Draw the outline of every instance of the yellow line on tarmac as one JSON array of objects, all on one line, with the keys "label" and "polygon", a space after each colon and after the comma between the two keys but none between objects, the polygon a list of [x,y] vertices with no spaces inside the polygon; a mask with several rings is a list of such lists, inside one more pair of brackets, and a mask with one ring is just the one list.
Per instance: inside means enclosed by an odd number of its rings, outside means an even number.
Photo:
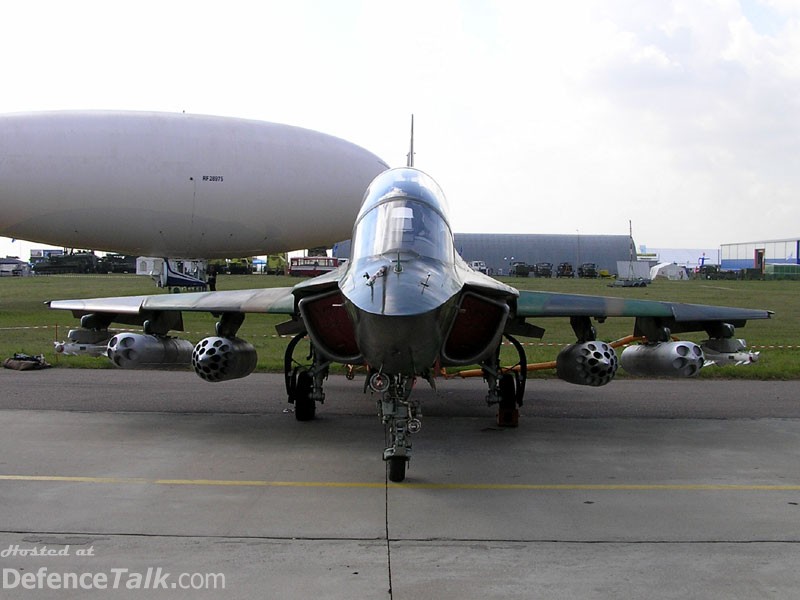
[{"label": "yellow line on tarmac", "polygon": [[143,484],[152,483],[152,480],[141,478],[96,477],[76,476],[46,476],[24,475],[0,475],[0,481],[16,481],[39,482],[55,482],[78,483],[96,483],[100,484],[104,483],[108,484],[125,483],[138,483]]},{"label": "yellow line on tarmac", "polygon": [[[557,491],[800,491],[800,485],[784,484],[638,484],[506,484],[426,483],[411,483],[390,483],[389,487],[401,489],[460,490]],[[381,489],[385,487],[385,482],[322,482],[247,480],[175,479],[158,479],[127,477],[48,476],[42,475],[0,475],[0,481],[113,484],[166,485],[181,486],[234,487],[314,488]]]}]

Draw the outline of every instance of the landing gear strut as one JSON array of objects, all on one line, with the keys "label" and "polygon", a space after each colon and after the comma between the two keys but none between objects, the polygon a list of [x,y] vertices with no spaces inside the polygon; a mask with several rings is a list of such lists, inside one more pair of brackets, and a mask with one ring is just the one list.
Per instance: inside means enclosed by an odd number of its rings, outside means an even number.
[{"label": "landing gear strut", "polygon": [[387,445],[383,457],[387,464],[388,479],[393,482],[402,482],[405,478],[407,465],[410,459],[411,449],[411,441],[410,436],[421,429],[421,414],[419,402],[410,399],[413,378],[396,375],[385,375],[379,372],[374,372],[369,376],[368,385],[375,392],[382,393],[378,402],[379,412],[385,428]]},{"label": "landing gear strut", "polygon": [[323,382],[328,376],[330,361],[321,360],[312,343],[306,362],[311,360],[311,365],[302,365],[293,359],[294,350],[299,342],[306,336],[304,332],[294,337],[287,347],[284,358],[284,371],[288,402],[294,404],[296,421],[309,421],[315,419],[316,403],[324,403],[325,395],[323,391]]},{"label": "landing gear strut", "polygon": [[499,368],[499,362],[500,346],[492,358],[481,365],[484,377],[489,389],[486,399],[488,405],[498,405],[497,424],[502,427],[518,427],[519,411],[518,407],[523,405],[523,400],[527,375],[527,361],[525,353],[519,342],[511,336],[506,334],[505,336],[514,346],[518,355],[518,363],[510,368]]}]

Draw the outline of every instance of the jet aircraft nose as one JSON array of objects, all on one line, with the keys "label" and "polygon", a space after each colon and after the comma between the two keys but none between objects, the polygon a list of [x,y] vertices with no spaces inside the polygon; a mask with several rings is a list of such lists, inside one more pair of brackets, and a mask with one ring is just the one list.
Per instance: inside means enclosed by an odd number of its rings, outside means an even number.
[{"label": "jet aircraft nose", "polygon": [[456,299],[462,286],[456,271],[453,239],[447,216],[447,203],[441,190],[431,178],[416,169],[391,169],[375,179],[367,191],[353,231],[350,268],[340,286],[352,322],[360,354],[371,367],[389,374],[416,375],[428,371],[439,356],[445,337],[454,319]]},{"label": "jet aircraft nose", "polygon": [[441,263],[417,258],[405,261],[399,256],[399,261],[377,260],[360,277],[356,272],[348,278],[342,290],[347,300],[347,306],[354,325],[356,342],[364,359],[373,368],[391,374],[417,375],[429,370],[439,356],[443,342],[454,317],[457,288]]}]

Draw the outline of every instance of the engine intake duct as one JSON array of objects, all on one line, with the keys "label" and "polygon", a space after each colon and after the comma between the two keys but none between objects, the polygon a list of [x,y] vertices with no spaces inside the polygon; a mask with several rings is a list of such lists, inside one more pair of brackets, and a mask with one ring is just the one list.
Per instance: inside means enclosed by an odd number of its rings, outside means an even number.
[{"label": "engine intake duct", "polygon": [[191,363],[197,375],[209,382],[220,382],[244,377],[252,373],[257,364],[257,354],[255,349],[250,343],[238,338],[228,338],[213,336],[202,340],[195,346],[191,356]]},{"label": "engine intake duct", "polygon": [[190,365],[193,346],[191,342],[177,338],[125,332],[113,336],[108,343],[106,354],[115,366],[126,369],[185,369]]},{"label": "engine intake duct", "polygon": [[673,377],[684,378],[696,376],[704,364],[704,357],[702,349],[696,343],[685,341],[677,341],[654,344],[633,345],[628,347],[621,353],[620,362],[623,369],[633,375],[649,377]]},{"label": "engine intake duct", "polygon": [[588,342],[581,342],[567,346],[558,354],[556,361],[556,373],[559,378],[570,383],[581,385],[600,386],[607,384],[613,379],[619,364],[614,350],[609,344],[599,341],[590,341]]}]

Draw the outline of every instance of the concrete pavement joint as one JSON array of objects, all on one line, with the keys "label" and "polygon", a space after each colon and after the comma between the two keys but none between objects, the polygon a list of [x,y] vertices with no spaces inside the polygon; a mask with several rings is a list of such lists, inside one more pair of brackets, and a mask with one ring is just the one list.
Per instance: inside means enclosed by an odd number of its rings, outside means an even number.
[{"label": "concrete pavement joint", "polygon": [[[800,543],[800,539],[762,539],[740,540],[735,539],[667,540],[559,539],[537,538],[514,539],[504,538],[465,538],[435,537],[425,538],[404,537],[400,538],[388,538],[391,543],[461,543],[468,544],[479,543],[528,544],[622,545],[723,545],[727,544],[746,545],[769,544],[795,545]],[[152,539],[194,539],[217,540],[249,540],[303,542],[385,542],[387,538],[381,537],[274,536],[254,535],[234,535],[172,534],[157,534],[125,532],[96,532],[16,530],[0,530],[0,535],[20,535],[116,537]]]},{"label": "concrete pavement joint", "polygon": [[604,484],[510,484],[414,483],[360,482],[319,482],[247,480],[165,479],[127,477],[54,476],[46,475],[0,475],[0,481],[68,483],[160,485],[222,487],[253,487],[378,489],[382,488],[399,490],[406,489],[451,490],[528,491],[800,491],[800,484]]}]

